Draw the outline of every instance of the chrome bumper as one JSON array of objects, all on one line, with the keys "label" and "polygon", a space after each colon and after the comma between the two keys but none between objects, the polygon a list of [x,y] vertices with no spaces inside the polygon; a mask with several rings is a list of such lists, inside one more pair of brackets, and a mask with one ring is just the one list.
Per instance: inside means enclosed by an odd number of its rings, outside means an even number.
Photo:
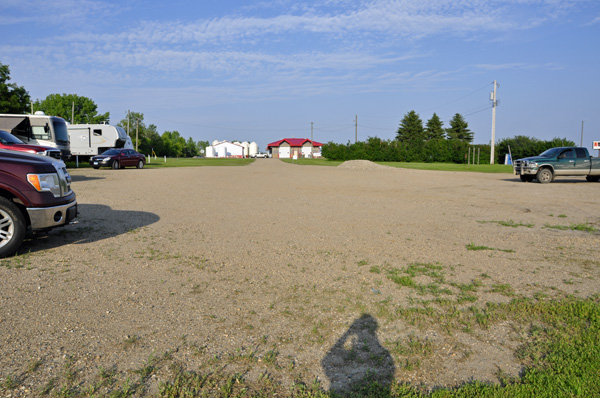
[{"label": "chrome bumper", "polygon": [[72,202],[64,205],[45,208],[28,208],[27,210],[31,223],[32,230],[38,230],[47,229],[67,224],[77,216],[77,201]]}]

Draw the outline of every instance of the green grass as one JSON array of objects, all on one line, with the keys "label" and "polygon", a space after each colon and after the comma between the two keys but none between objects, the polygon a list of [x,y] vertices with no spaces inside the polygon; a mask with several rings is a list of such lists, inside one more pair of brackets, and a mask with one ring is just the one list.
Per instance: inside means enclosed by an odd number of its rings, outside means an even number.
[{"label": "green grass", "polygon": [[[425,386],[410,384],[401,377],[388,386],[377,383],[368,374],[345,395],[326,391],[317,381],[303,380],[301,373],[296,375],[291,386],[283,384],[271,375],[271,371],[291,362],[289,357],[283,358],[275,347],[255,354],[253,350],[236,353],[234,364],[255,364],[259,357],[266,368],[258,378],[246,378],[246,372],[227,371],[222,359],[216,358],[217,364],[189,371],[168,352],[163,355],[152,355],[138,368],[127,371],[125,379],[117,380],[119,370],[99,368],[97,376],[94,380],[82,381],[77,378],[78,370],[74,365],[75,358],[68,357],[60,377],[50,379],[35,389],[38,395],[67,397],[88,396],[130,397],[147,395],[152,373],[163,371],[156,396],[164,398],[207,396],[213,397],[266,397],[271,396],[317,398],[364,397],[383,398],[408,397],[438,398],[465,397],[585,397],[600,396],[598,377],[600,373],[600,295],[584,299],[570,296],[559,300],[516,298],[507,303],[489,303],[456,310],[452,307],[413,309],[407,308],[397,314],[398,320],[407,319],[406,315],[418,316],[429,324],[452,323],[452,330],[470,331],[489,328],[499,323],[508,324],[520,331],[521,341],[514,354],[516,359],[524,366],[520,376],[498,375],[500,383],[491,384],[473,380],[455,387],[437,386],[435,390],[429,392]],[[383,343],[394,357],[397,368],[408,372],[418,369],[438,353],[438,344],[416,332],[405,337]],[[0,395],[15,396],[27,375],[4,374],[0,378]],[[506,293],[512,289],[507,285],[495,285],[495,290]],[[37,371],[39,364],[29,367],[28,373]],[[432,272],[432,267],[421,267],[424,273]]]},{"label": "green grass", "polygon": [[447,163],[434,163],[390,162],[376,162],[376,163],[387,166],[402,168],[425,170],[447,171],[464,172],[500,173],[512,174],[513,170],[512,166],[506,165],[492,165],[486,164],[474,165]]},{"label": "green grass", "polygon": [[505,221],[478,221],[478,223],[483,223],[481,224],[490,223],[494,223],[503,226],[516,228],[518,227],[522,227],[533,228],[535,224],[528,223],[516,222],[512,220],[509,220]]},{"label": "green grass", "polygon": [[567,226],[565,225],[552,225],[546,224],[543,228],[562,230],[569,230],[586,232],[590,232],[590,233],[599,231],[598,230],[598,229],[589,224],[572,224]]},{"label": "green grass", "polygon": [[[498,173],[513,174],[513,168],[509,165],[491,165],[487,164],[473,165],[446,163],[434,163],[400,162],[374,162],[381,165],[399,168],[417,169],[424,170],[450,171],[471,172],[494,173]],[[297,160],[287,159],[279,159],[282,161],[289,163],[301,165],[336,166],[344,162],[342,161],[333,161],[325,159],[304,159],[302,158]]]},{"label": "green grass", "polygon": [[[516,299],[504,304],[489,304],[483,308],[471,307],[459,315],[484,328],[493,323],[511,321],[525,326],[526,337],[516,351],[516,357],[525,365],[521,377],[499,376],[501,384],[490,384],[477,381],[472,381],[453,388],[437,388],[430,393],[401,380],[394,381],[389,387],[370,380],[368,375],[349,392],[343,395],[327,392],[317,382],[306,383],[299,380],[287,388],[266,377],[251,383],[238,374],[229,375],[218,372],[199,373],[179,370],[168,379],[160,383],[159,396],[164,398],[192,396],[278,396],[315,398],[362,397],[384,398],[401,397],[445,398],[456,397],[583,397],[600,396],[600,384],[597,379],[600,372],[600,305],[598,297],[587,299],[578,299],[570,297],[559,301],[538,301],[530,299]],[[429,340],[412,334],[404,341],[386,342],[386,346],[397,359],[398,365],[409,371],[419,367],[423,360],[435,353],[435,348]],[[429,311],[422,316],[438,319],[441,314]]]},{"label": "green grass", "polygon": [[482,251],[486,250],[493,251],[499,251],[509,253],[514,253],[514,250],[510,249],[499,249],[486,246],[482,245],[475,245],[474,243],[470,243],[466,245],[467,250],[472,251]]}]

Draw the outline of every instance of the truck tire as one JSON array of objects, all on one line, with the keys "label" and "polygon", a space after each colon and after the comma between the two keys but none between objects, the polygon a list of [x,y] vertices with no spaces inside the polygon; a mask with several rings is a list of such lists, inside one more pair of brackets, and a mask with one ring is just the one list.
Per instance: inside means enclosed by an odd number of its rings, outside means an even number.
[{"label": "truck tire", "polygon": [[112,167],[112,169],[116,169],[115,170],[120,168],[119,161],[117,160],[113,160]]},{"label": "truck tire", "polygon": [[16,251],[21,245],[25,237],[26,229],[25,219],[22,213],[14,203],[4,197],[0,197],[0,257],[5,257],[10,255]]},{"label": "truck tire", "polygon": [[586,180],[589,182],[596,182],[600,181],[600,176],[586,176]]},{"label": "truck tire", "polygon": [[553,181],[553,173],[551,169],[547,168],[543,168],[538,171],[536,178],[538,182],[544,184],[549,183]]}]

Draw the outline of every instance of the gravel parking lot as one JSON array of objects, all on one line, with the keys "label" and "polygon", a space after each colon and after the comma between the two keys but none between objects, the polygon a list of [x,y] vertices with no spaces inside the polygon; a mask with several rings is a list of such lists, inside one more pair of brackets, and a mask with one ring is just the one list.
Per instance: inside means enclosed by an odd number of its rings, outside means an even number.
[{"label": "gravel parking lot", "polygon": [[[298,166],[271,159],[258,159],[250,166],[113,170],[71,169],[80,208],[78,223],[25,242],[18,257],[0,260],[0,379],[2,396],[27,396],[69,388],[81,394],[95,390],[100,396],[138,382],[134,396],[156,396],[160,385],[178,369],[240,373],[248,380],[261,380],[265,375],[287,387],[296,380],[319,381],[323,388],[343,390],[369,370],[382,380],[395,379],[431,388],[456,385],[473,379],[498,383],[498,374],[517,375],[523,366],[513,355],[524,335],[508,321],[482,329],[448,331],[439,322],[415,323],[400,314],[402,309],[434,306],[440,297],[454,302],[457,309],[543,294],[548,298],[597,294],[600,275],[600,214],[600,185],[581,178],[560,179],[551,184],[522,183],[514,175],[442,172],[385,168],[366,162],[350,162],[338,167]],[[416,345],[422,349],[414,351],[397,349]],[[589,231],[577,230],[576,225],[589,226]]]}]

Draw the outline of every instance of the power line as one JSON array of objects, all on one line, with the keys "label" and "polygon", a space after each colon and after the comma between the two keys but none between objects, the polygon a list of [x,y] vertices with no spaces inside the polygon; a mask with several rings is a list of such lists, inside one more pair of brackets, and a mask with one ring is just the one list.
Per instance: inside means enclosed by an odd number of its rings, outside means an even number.
[{"label": "power line", "polygon": [[462,99],[466,98],[486,88],[491,84],[489,83],[484,86],[477,89],[463,96],[450,101],[432,108],[426,109],[422,112],[425,112],[442,107],[458,101]]}]

